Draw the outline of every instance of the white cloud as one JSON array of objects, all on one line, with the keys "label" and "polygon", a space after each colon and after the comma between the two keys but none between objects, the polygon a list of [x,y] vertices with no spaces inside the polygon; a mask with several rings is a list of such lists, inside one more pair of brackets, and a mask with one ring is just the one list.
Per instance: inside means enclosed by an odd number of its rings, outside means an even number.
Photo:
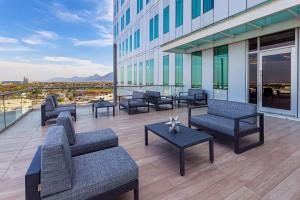
[{"label": "white cloud", "polygon": [[34,34],[31,36],[27,38],[24,38],[22,41],[27,44],[32,45],[39,45],[48,44],[48,40],[54,40],[58,38],[58,35],[56,33],[48,31],[42,30],[38,31],[34,31]]},{"label": "white cloud", "polygon": [[0,52],[24,52],[33,51],[35,50],[24,46],[6,46],[4,47],[0,47]]},{"label": "white cloud", "polygon": [[14,44],[18,43],[18,40],[14,38],[6,37],[0,37],[0,43],[10,44]]},{"label": "white cloud", "polygon": [[94,63],[90,60],[80,59],[69,57],[55,57],[45,56],[44,59],[46,61],[59,63],[63,63],[65,64],[67,63],[77,65],[87,65],[92,64]]},{"label": "white cloud", "polygon": [[97,47],[101,48],[102,47],[112,46],[113,44],[113,39],[111,38],[106,38],[102,39],[90,40],[83,41],[76,39],[74,39],[74,46],[82,46]]},{"label": "white cloud", "polygon": [[[85,76],[89,76],[94,74],[98,74],[103,75],[108,73],[112,71],[112,66],[106,66],[101,64],[90,62],[92,61],[86,62],[85,60],[81,61],[75,58],[73,63],[69,62],[64,62],[64,59],[57,57],[59,62],[39,61],[41,62],[33,61],[28,62],[20,61],[0,60],[0,71],[2,72],[0,77],[0,81],[7,80],[21,80],[24,76],[28,77],[32,81],[42,81],[51,79],[51,78],[59,76],[60,77]],[[54,58],[48,57],[48,59],[57,60]],[[79,65],[80,61],[83,64]],[[75,62],[78,65],[74,65]],[[19,73],[14,73],[17,71]]]}]

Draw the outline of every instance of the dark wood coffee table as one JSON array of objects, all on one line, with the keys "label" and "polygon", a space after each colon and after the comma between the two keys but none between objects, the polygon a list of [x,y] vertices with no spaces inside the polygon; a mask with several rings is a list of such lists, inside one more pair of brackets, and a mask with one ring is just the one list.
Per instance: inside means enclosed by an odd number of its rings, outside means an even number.
[{"label": "dark wood coffee table", "polygon": [[112,108],[113,110],[113,116],[115,116],[115,104],[108,101],[101,101],[103,102],[98,101],[100,102],[95,102],[92,104],[92,108],[93,114],[95,111],[95,118],[99,117],[98,116],[98,109],[103,108],[107,108],[107,113],[109,113],[109,108]]},{"label": "dark wood coffee table", "polygon": [[181,176],[185,175],[184,151],[187,148],[201,143],[208,142],[209,142],[209,152],[210,162],[213,163],[214,159],[214,150],[213,137],[205,132],[203,131],[198,131],[187,127],[182,125],[180,125],[180,132],[178,133],[170,133],[169,130],[169,126],[165,124],[165,122],[161,123],[160,123],[145,125],[145,144],[147,147],[148,143],[148,131],[150,131],[159,136],[179,149],[180,168],[180,172]]}]

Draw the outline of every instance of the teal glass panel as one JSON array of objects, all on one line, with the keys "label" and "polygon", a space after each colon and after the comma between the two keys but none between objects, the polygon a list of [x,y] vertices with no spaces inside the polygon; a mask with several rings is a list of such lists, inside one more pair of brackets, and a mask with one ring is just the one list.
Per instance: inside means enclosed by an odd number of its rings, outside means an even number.
[{"label": "teal glass panel", "polygon": [[137,64],[135,64],[134,67],[134,85],[137,85]]},{"label": "teal glass panel", "polygon": [[178,86],[182,86],[183,84],[183,54],[176,54],[175,57],[175,85]]},{"label": "teal glass panel", "polygon": [[159,34],[159,18],[157,14],[154,18],[154,39],[158,38]]},{"label": "teal glass panel", "polygon": [[126,38],[126,55],[128,52],[128,38]]},{"label": "teal glass panel", "polygon": [[196,53],[192,53],[191,62],[191,78],[192,88],[201,88],[202,86],[202,52],[194,52]]},{"label": "teal glass panel", "polygon": [[169,6],[168,6],[164,8],[163,13],[163,32],[164,34],[169,32]]},{"label": "teal glass panel", "polygon": [[167,85],[165,86],[169,85],[169,56],[167,55],[163,57],[163,85]]},{"label": "teal glass panel", "polygon": [[200,16],[201,10],[201,0],[192,0],[192,19],[193,19]]},{"label": "teal glass panel", "polygon": [[143,62],[140,62],[139,65],[139,85],[143,85]]},{"label": "teal glass panel", "polygon": [[227,90],[228,88],[228,46],[226,45],[224,46],[222,46],[214,48],[214,89],[218,89]]},{"label": "teal glass panel", "polygon": [[130,35],[129,46],[130,53],[132,50],[132,41],[133,43],[132,39],[132,35]]},{"label": "teal glass panel", "polygon": [[146,64],[145,71],[146,69],[145,73],[146,71],[145,77],[146,85],[149,85],[150,83],[150,64],[149,60],[146,61]]},{"label": "teal glass panel", "polygon": [[203,13],[205,13],[213,9],[214,7],[214,0],[203,0]]},{"label": "teal glass panel", "polygon": [[150,75],[149,82],[150,80],[150,85],[154,85],[154,59],[151,59],[150,62],[150,70],[149,68]]},{"label": "teal glass panel", "polygon": [[137,34],[137,48],[140,48],[140,29],[138,29]]},{"label": "teal glass panel", "polygon": [[183,23],[183,0],[176,0],[176,28],[182,25]]},{"label": "teal glass panel", "polygon": [[129,65],[127,67],[127,82],[130,86],[132,83],[132,67],[133,66]]},{"label": "teal glass panel", "polygon": [[154,27],[154,23],[153,18],[150,19],[149,28],[149,40],[152,41],[154,37],[153,31]]},{"label": "teal glass panel", "polygon": [[129,25],[130,23],[130,9],[129,7],[126,11],[126,25]]}]

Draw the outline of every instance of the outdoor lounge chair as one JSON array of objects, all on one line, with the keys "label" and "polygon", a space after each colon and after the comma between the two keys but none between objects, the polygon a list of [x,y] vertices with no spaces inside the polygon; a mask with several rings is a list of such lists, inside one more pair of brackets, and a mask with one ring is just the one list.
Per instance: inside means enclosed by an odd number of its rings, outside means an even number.
[{"label": "outdoor lounge chair", "polygon": [[178,107],[180,107],[180,103],[184,102],[188,104],[198,102],[196,103],[200,103],[200,102],[205,105],[207,104],[207,93],[202,89],[189,89],[188,92],[179,92],[179,97],[177,99],[178,103]]},{"label": "outdoor lounge chair", "polygon": [[[145,97],[145,93],[136,91],[135,92],[134,90],[132,95],[120,96],[119,97],[119,109],[125,109],[127,110],[129,115],[134,113],[133,112],[132,110],[138,110],[138,108],[145,108],[147,109],[146,112],[149,112],[149,102],[147,102],[147,98]],[[131,97],[130,99],[128,98],[123,98],[126,97]]]},{"label": "outdoor lounge chair", "polygon": [[[221,135],[226,137],[230,139],[234,142],[234,149],[235,153],[239,154],[258,146],[264,144],[264,115],[257,112],[257,106],[253,104],[244,103],[228,101],[220,100],[208,100],[208,113],[203,115],[199,115],[191,116],[191,111],[193,107],[189,107],[188,117],[188,121],[189,127],[193,126],[201,129],[206,130],[215,136]],[[240,147],[240,140],[241,138],[255,133],[259,133],[259,141],[243,147]]]},{"label": "outdoor lounge chair", "polygon": [[157,112],[158,111],[160,110],[160,106],[165,105],[171,105],[171,109],[173,109],[173,97],[171,96],[162,96],[160,92],[154,91],[146,91],[146,96],[148,99],[149,103],[150,103],[155,106]]},{"label": "outdoor lounge chair", "polygon": [[114,147],[118,146],[118,137],[111,128],[97,130],[83,133],[76,133],[75,135],[75,130],[74,125],[69,112],[61,112],[58,117],[55,124],[63,126],[65,128],[65,132],[67,136],[71,151],[72,155],[72,156],[76,156],[101,150],[108,148]]},{"label": "outdoor lounge chair", "polygon": [[60,113],[65,111],[69,111],[76,121],[76,106],[65,106],[56,107],[54,101],[53,102],[53,98],[54,97],[48,96],[45,101],[41,106],[41,125],[44,126],[45,126],[46,121],[50,119],[57,118]]},{"label": "outdoor lounge chair", "polygon": [[44,145],[38,148],[30,165],[25,176],[25,190],[26,200],[67,200],[106,199],[104,200],[114,199],[120,195],[129,191],[134,190],[134,200],[139,200],[138,175],[138,167],[135,162],[122,147],[115,147],[75,157],[72,157],[70,149],[66,135],[62,126],[54,126],[49,129]]}]

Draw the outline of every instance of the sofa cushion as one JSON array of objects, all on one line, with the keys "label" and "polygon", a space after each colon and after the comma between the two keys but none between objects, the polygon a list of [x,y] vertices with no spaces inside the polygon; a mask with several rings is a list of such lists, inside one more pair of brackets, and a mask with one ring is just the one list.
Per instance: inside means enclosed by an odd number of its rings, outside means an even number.
[{"label": "sofa cushion", "polygon": [[[231,118],[240,117],[255,114],[257,111],[257,106],[253,104],[244,103],[220,100],[209,100],[208,103],[208,114],[216,115],[224,117]],[[255,116],[254,118],[246,119],[240,120],[251,124],[257,124],[257,120]]]},{"label": "sofa cushion", "polygon": [[76,144],[75,143],[75,130],[74,126],[70,112],[66,111],[62,111],[58,116],[56,120],[56,124],[64,126],[67,136],[70,145]]},{"label": "sofa cushion", "polygon": [[205,91],[201,89],[189,89],[188,92],[188,96],[192,96],[202,94],[206,93],[205,92]]},{"label": "sofa cushion", "polygon": [[72,187],[73,170],[71,153],[66,135],[65,130],[63,126],[54,126],[49,128],[45,141],[44,145],[42,146],[41,163],[41,185],[42,189],[41,192],[41,196],[43,197],[67,190],[71,189]]},{"label": "sofa cushion", "polygon": [[[191,122],[195,124],[209,128],[220,132],[231,136],[234,136],[234,120],[227,118],[219,116],[207,114],[203,114],[205,115],[200,115],[192,116],[191,118]],[[244,122],[240,122],[240,127],[239,131],[241,132],[246,131],[257,127],[254,125]]]},{"label": "sofa cushion", "polygon": [[180,96],[179,98],[180,100],[189,101],[194,101],[194,96],[190,96],[184,95],[186,96]]},{"label": "sofa cushion", "polygon": [[45,104],[45,111],[47,112],[56,110],[55,109],[55,105],[53,101],[53,98],[51,96],[47,96],[49,97],[46,97]]},{"label": "sofa cushion", "polygon": [[137,91],[133,91],[132,98],[135,99],[136,98],[140,100],[140,101],[144,101],[143,98],[145,97],[145,93]]},{"label": "sofa cushion", "polygon": [[72,154],[72,156],[76,156],[84,154],[101,150],[113,147],[118,146],[118,137],[114,132],[112,129],[108,128],[107,129],[103,129],[84,133],[80,133],[76,134],[76,142],[74,145],[70,146]]},{"label": "sofa cushion", "polygon": [[73,168],[74,172],[73,183],[74,183],[72,189],[62,192],[56,194],[42,199],[47,200],[55,200],[59,199],[68,200],[83,200],[91,198],[99,194],[106,192],[123,185],[134,181],[138,179],[138,167],[134,161],[122,147],[115,147],[112,148],[76,157],[73,158]]},{"label": "sofa cushion", "polygon": [[76,108],[74,107],[59,107],[55,108],[53,111],[49,111],[45,113],[46,117],[51,118],[57,117],[61,112],[67,111],[71,113],[72,115],[76,113]]},{"label": "sofa cushion", "polygon": [[120,105],[126,108],[128,108],[129,106],[129,101],[130,103],[130,107],[135,108],[140,107],[146,107],[147,105],[147,103],[142,101],[134,100],[130,100],[130,101],[127,99],[121,99],[119,103]]}]

